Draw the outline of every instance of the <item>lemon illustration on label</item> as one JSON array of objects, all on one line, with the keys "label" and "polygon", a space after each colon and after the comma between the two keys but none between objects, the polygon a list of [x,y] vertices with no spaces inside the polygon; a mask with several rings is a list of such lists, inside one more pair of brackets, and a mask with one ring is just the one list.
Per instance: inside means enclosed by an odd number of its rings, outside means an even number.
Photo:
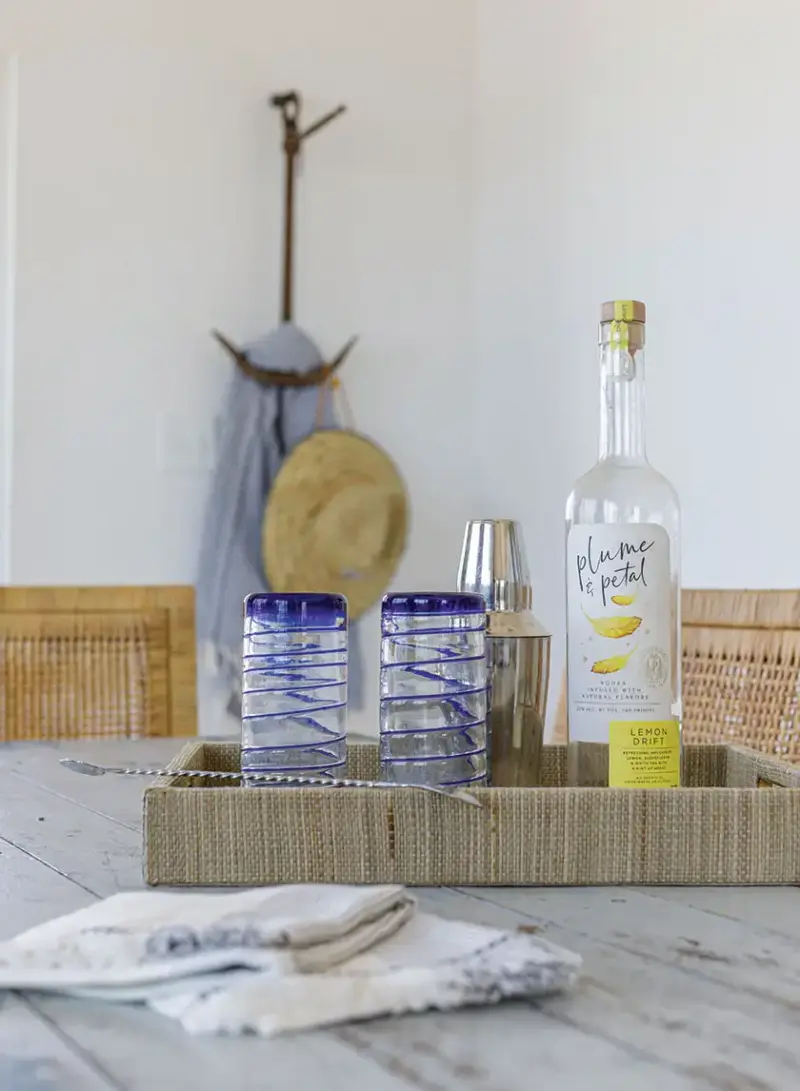
[{"label": "lemon illustration on label", "polygon": [[635,616],[630,616],[603,618],[593,618],[585,615],[595,631],[598,635],[614,639],[620,639],[631,635],[638,629],[642,622],[642,618]]},{"label": "lemon illustration on label", "polygon": [[597,661],[592,665],[591,669],[592,673],[599,674],[609,674],[616,673],[624,669],[636,649],[632,649],[629,653],[608,658]]},{"label": "lemon illustration on label", "polygon": [[610,597],[613,604],[620,606],[630,606],[635,600],[636,595],[617,595]]}]

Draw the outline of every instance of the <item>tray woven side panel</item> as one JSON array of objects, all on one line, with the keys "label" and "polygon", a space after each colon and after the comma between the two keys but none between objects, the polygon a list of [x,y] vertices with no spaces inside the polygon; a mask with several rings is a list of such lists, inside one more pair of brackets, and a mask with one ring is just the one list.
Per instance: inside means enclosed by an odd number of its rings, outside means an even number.
[{"label": "tray woven side panel", "polygon": [[800,788],[800,766],[789,764],[777,758],[739,746],[719,747],[727,756],[724,784],[730,788],[762,788],[769,787]]},{"label": "tray woven side panel", "polygon": [[[800,791],[779,788],[800,788],[800,771],[760,755],[705,746],[687,754],[687,768],[708,771],[742,787],[647,791],[589,788],[491,789],[478,792],[485,806],[478,810],[420,792],[369,790],[197,788],[201,781],[164,778],[145,793],[145,878],[152,885],[250,885],[305,882],[396,883],[421,885],[770,884],[800,883]],[[174,767],[237,769],[238,747],[198,742],[184,748]],[[375,747],[352,747],[348,772],[360,776],[375,774]],[[561,782],[567,754],[554,747],[547,760],[553,779]],[[776,791],[759,791],[761,783],[778,786]]]}]

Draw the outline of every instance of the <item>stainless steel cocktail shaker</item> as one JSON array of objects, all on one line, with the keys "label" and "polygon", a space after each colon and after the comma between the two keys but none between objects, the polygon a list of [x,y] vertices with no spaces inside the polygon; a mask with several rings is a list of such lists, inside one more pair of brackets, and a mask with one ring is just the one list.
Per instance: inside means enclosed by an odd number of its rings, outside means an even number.
[{"label": "stainless steel cocktail shaker", "polygon": [[489,692],[488,728],[489,732],[490,782],[495,787],[535,786],[541,783],[541,763],[550,663],[551,636],[531,613],[532,593],[520,524],[511,520],[471,520],[466,527],[458,574],[458,590],[481,593],[487,604],[487,645]]}]

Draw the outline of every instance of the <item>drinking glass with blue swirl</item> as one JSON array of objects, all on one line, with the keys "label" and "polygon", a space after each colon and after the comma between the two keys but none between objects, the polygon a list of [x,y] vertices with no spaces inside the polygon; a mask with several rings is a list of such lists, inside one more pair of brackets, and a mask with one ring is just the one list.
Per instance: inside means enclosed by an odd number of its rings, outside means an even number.
[{"label": "drinking glass with blue swirl", "polygon": [[348,643],[346,598],[337,594],[305,593],[265,593],[249,595],[244,604],[241,767],[247,785],[247,773],[271,773],[342,777],[346,761],[346,720]]},{"label": "drinking glass with blue swirl", "polygon": [[446,786],[487,783],[486,726],[487,694],[486,631],[486,606],[481,595],[466,593],[417,592],[388,594],[383,598],[381,619],[380,746],[382,778],[398,782]]}]

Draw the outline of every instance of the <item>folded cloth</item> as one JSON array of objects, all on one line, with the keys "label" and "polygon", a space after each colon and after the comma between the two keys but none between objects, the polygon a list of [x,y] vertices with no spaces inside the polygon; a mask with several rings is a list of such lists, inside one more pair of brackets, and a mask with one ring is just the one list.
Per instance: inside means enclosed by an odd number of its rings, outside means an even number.
[{"label": "folded cloth", "polygon": [[29,989],[118,1002],[138,1002],[179,1021],[189,1033],[256,1033],[264,1036],[389,1014],[492,1003],[508,998],[539,997],[573,985],[581,959],[528,933],[503,931],[416,913],[413,899],[401,886],[359,887],[308,885],[256,889],[232,894],[140,892],[118,895],[24,933],[0,946],[0,989]]}]

